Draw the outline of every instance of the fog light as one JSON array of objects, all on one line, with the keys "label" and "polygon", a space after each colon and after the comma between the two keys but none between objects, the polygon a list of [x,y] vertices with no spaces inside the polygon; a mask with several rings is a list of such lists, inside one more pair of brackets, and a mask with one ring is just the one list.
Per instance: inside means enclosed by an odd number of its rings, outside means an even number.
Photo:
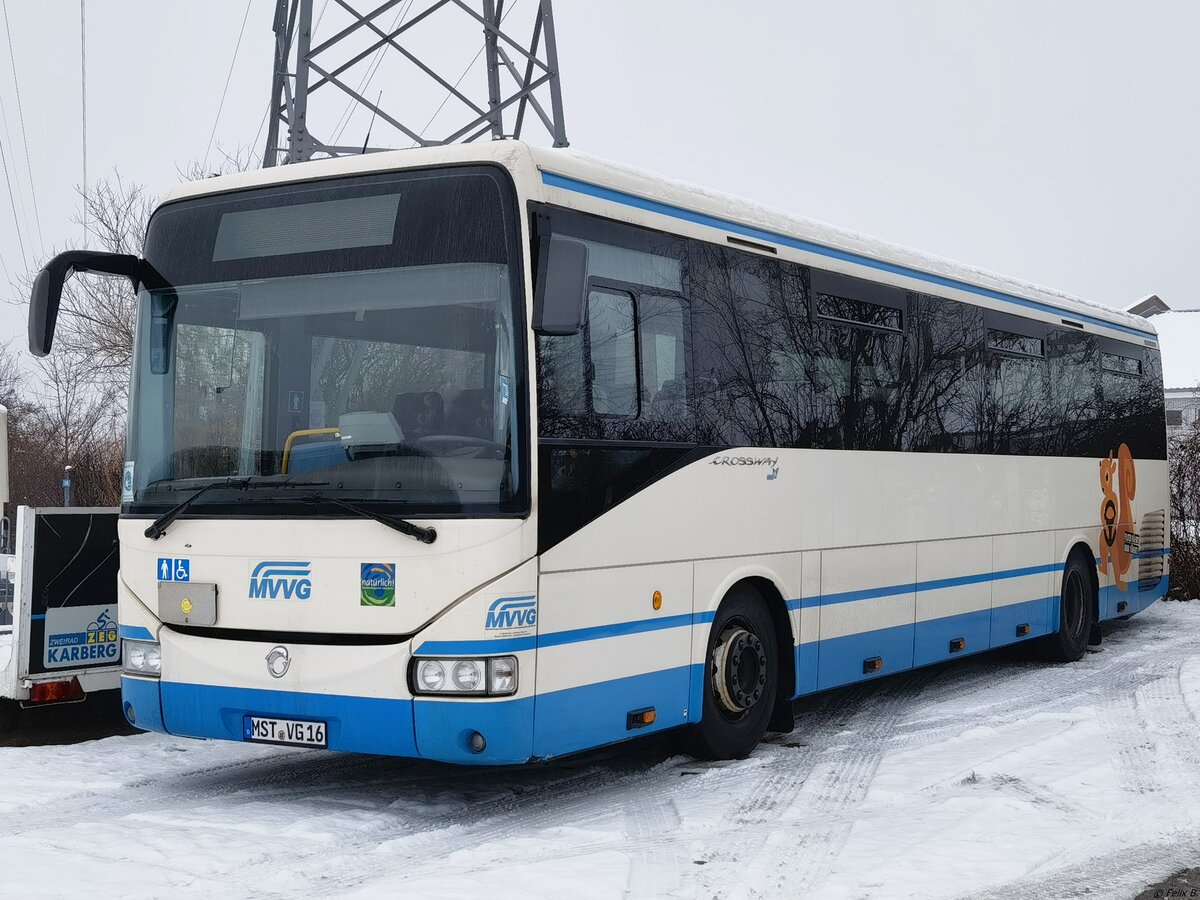
[{"label": "fog light", "polygon": [[434,660],[421,661],[418,667],[418,681],[424,690],[433,692],[441,690],[445,683],[446,677],[445,669],[441,662]]},{"label": "fog light", "polygon": [[482,753],[486,748],[486,740],[482,734],[477,731],[472,731],[468,740],[470,749],[476,753]]}]

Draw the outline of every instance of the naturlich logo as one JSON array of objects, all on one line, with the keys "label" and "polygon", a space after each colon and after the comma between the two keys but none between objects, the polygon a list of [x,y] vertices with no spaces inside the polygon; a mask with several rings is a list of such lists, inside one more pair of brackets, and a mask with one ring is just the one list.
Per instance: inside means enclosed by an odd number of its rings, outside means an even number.
[{"label": "naturlich logo", "polygon": [[394,563],[360,563],[360,605],[370,607],[395,607],[396,567]]},{"label": "naturlich logo", "polygon": [[273,561],[261,561],[254,566],[250,575],[248,595],[250,599],[310,600],[312,594],[311,563],[306,561]]}]

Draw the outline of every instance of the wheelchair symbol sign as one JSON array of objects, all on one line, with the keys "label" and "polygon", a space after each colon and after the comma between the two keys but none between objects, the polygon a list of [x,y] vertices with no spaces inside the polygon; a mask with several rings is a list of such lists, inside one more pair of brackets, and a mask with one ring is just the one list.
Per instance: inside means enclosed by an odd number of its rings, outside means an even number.
[{"label": "wheelchair symbol sign", "polygon": [[186,582],[190,581],[190,560],[185,558],[157,558],[157,573],[159,581],[167,581]]}]

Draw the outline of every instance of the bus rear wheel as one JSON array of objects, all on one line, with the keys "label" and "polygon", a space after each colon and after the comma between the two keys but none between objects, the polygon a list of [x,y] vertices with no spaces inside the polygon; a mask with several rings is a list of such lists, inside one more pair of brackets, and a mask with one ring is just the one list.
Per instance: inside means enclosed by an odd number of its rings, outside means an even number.
[{"label": "bus rear wheel", "polygon": [[1060,601],[1059,628],[1057,632],[1044,638],[1040,648],[1045,658],[1052,661],[1071,662],[1079,660],[1085,653],[1095,621],[1096,600],[1094,584],[1087,556],[1078,552],[1069,558],[1064,568]]},{"label": "bus rear wheel", "polygon": [[691,755],[704,759],[736,759],[745,757],[757,746],[768,726],[775,705],[778,688],[779,659],[774,625],[762,597],[749,585],[739,585],[730,591],[719,607],[709,635],[705,665],[702,719],[682,732],[684,747]]}]

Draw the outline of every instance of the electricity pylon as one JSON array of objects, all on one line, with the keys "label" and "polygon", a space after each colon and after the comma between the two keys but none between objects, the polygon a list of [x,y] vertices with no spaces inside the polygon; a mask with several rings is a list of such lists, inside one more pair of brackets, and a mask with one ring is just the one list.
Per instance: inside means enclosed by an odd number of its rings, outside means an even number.
[{"label": "electricity pylon", "polygon": [[[386,0],[365,14],[354,7],[367,5],[344,0],[326,0],[317,20],[334,11],[344,20],[328,38],[313,45],[313,0],[276,0],[274,72],[263,166],[307,160],[315,155],[340,156],[389,148],[368,145],[372,129],[377,126],[411,145],[426,146],[473,141],[488,135],[491,139],[520,138],[532,111],[558,147],[568,146],[564,122],[551,0],[538,0],[531,35],[524,41],[505,28],[506,0],[424,0],[412,16],[414,0]],[[454,83],[435,70],[434,50],[444,49],[449,27],[463,30],[483,35],[482,48]],[[444,92],[442,107],[420,127],[402,101],[421,95],[415,88]],[[362,145],[340,139],[358,107],[371,113]],[[454,123],[437,138],[425,134],[444,106],[453,100]],[[373,103],[367,94],[385,56],[393,58],[384,89]],[[486,100],[482,95],[482,86],[461,85],[481,54],[484,58]],[[319,90],[329,120],[315,121],[313,98]],[[329,96],[345,106],[335,120]],[[522,0],[507,0],[511,13]],[[382,102],[383,93],[389,93],[388,109]],[[391,25],[381,24],[391,10]]]}]

